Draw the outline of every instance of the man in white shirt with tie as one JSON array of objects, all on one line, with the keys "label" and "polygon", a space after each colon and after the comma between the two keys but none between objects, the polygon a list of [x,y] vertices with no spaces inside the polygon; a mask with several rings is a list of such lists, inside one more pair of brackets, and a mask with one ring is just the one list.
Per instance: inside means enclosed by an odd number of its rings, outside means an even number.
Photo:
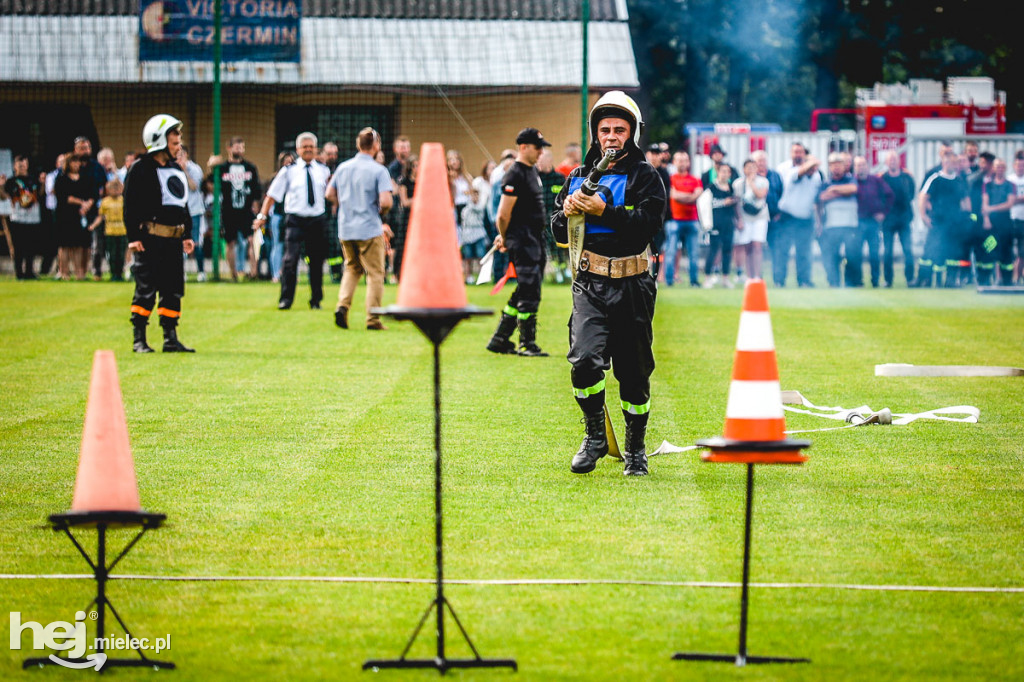
[{"label": "man in white shirt with tie", "polygon": [[330,172],[327,166],[317,161],[317,137],[309,132],[302,132],[296,139],[296,148],[299,158],[296,162],[281,169],[273,180],[264,199],[260,212],[253,223],[253,230],[262,230],[269,214],[276,202],[284,201],[285,223],[285,248],[282,265],[281,288],[278,310],[291,309],[296,289],[297,271],[301,248],[304,243],[308,260],[311,295],[308,307],[318,310],[323,296],[322,279],[323,265],[327,251],[325,232],[326,211],[325,194]]}]

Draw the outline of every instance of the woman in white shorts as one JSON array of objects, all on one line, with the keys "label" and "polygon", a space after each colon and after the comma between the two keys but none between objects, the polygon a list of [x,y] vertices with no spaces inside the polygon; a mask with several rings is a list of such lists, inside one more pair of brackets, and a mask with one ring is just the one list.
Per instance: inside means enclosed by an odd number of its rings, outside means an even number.
[{"label": "woman in white shorts", "polygon": [[766,199],[769,189],[769,183],[766,177],[758,175],[756,163],[749,158],[743,165],[743,176],[733,182],[734,193],[741,198],[737,205],[740,220],[734,238],[734,253],[737,270],[744,268],[750,278],[758,279],[762,278],[762,254],[767,238],[769,215]]}]

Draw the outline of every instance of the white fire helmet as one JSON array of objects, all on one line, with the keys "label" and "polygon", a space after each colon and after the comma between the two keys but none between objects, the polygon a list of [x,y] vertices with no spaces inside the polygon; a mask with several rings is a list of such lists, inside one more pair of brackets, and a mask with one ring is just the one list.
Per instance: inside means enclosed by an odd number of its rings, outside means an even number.
[{"label": "white fire helmet", "polygon": [[162,150],[167,148],[167,133],[175,129],[180,129],[182,125],[181,121],[170,115],[164,114],[159,114],[149,119],[145,125],[143,131],[143,140],[147,153],[151,153],[157,151]]},{"label": "white fire helmet", "polygon": [[622,91],[616,90],[607,93],[600,98],[591,111],[589,119],[591,144],[597,144],[597,127],[600,120],[610,117],[622,118],[630,122],[632,129],[632,138],[635,145],[639,148],[642,131],[644,125],[641,112],[636,102]]}]

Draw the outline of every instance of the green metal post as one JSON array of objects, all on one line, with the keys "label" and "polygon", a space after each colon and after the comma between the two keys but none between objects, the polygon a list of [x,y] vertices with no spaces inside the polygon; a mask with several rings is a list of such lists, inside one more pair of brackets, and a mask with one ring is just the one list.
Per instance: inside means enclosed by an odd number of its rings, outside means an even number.
[{"label": "green metal post", "polygon": [[[214,0],[213,70],[212,113],[212,124],[213,134],[212,147],[214,156],[220,154],[221,150],[221,67],[222,49],[221,40],[222,18],[222,0]],[[212,235],[212,277],[214,281],[220,281],[221,219],[221,204],[222,198],[221,181],[221,173],[215,168],[213,172]]]},{"label": "green metal post", "polygon": [[590,15],[590,0],[581,0],[582,60],[581,109],[581,131],[580,144],[584,154],[588,148],[588,78],[589,62],[588,30]]}]

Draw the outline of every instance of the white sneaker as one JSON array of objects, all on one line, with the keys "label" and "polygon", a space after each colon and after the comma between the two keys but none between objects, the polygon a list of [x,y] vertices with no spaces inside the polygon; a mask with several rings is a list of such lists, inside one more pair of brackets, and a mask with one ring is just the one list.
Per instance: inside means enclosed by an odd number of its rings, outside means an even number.
[{"label": "white sneaker", "polygon": [[201,283],[206,281],[206,276],[204,272],[199,272],[197,275],[196,281]]},{"label": "white sneaker", "polygon": [[733,278],[727,278],[723,280],[723,286],[728,289],[731,289],[735,288],[736,282]]},{"label": "white sneaker", "polygon": [[719,281],[718,275],[713,275],[712,277],[706,278],[702,286],[702,287],[706,289],[710,289],[714,287]]}]

